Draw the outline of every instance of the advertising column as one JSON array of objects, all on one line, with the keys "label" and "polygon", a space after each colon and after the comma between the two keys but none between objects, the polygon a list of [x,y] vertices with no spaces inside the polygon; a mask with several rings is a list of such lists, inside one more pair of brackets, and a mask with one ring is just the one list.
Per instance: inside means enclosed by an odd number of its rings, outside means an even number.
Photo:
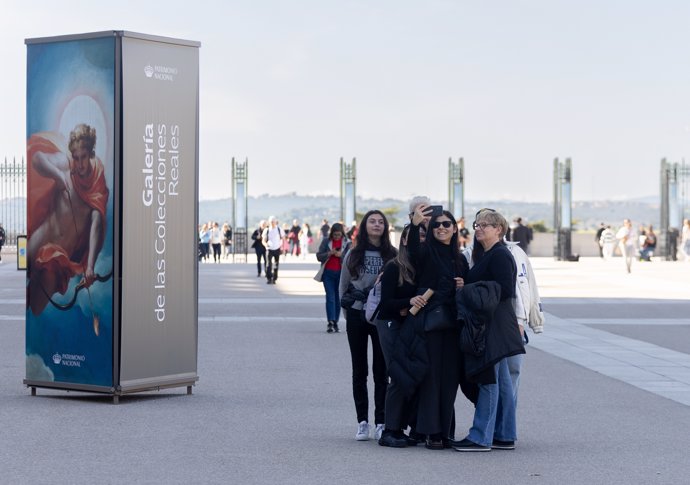
[{"label": "advertising column", "polygon": [[122,129],[123,143],[122,192],[122,288],[119,378],[122,392],[162,385],[172,385],[196,380],[197,362],[197,212],[198,44],[170,41],[142,36],[129,37],[126,32],[122,40]]}]

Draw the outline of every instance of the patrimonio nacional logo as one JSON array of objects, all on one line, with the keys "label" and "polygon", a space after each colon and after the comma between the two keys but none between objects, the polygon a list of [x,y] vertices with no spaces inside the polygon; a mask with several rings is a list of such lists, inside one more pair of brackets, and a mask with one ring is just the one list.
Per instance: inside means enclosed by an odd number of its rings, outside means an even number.
[{"label": "patrimonio nacional logo", "polygon": [[54,364],[59,365],[62,359],[60,354],[56,352],[52,357]]},{"label": "patrimonio nacional logo", "polygon": [[144,72],[147,78],[152,78],[157,80],[173,82],[175,77],[178,73],[178,68],[169,66],[157,65],[151,65],[149,62],[144,68]]}]

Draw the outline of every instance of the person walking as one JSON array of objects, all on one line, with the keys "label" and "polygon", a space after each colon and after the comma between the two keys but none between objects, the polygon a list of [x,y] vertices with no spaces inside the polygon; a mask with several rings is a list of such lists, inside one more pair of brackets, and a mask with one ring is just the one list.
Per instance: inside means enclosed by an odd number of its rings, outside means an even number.
[{"label": "person walking", "polygon": [[341,306],[345,309],[347,334],[352,364],[352,386],[358,425],[355,437],[358,441],[368,440],[370,436],[370,428],[368,416],[368,407],[369,403],[367,386],[368,366],[367,346],[370,338],[372,343],[373,359],[372,367],[374,382],[375,423],[376,427],[375,438],[380,439],[383,432],[385,420],[385,397],[387,382],[386,368],[376,328],[365,320],[363,313],[363,305],[369,290],[374,284],[385,263],[394,258],[398,251],[390,244],[389,233],[389,224],[383,212],[376,210],[370,210],[364,216],[357,231],[356,241],[343,258],[339,287]]},{"label": "person walking", "polygon": [[684,219],[683,224],[681,236],[681,249],[683,253],[686,262],[690,262],[690,219]]},{"label": "person walking", "polygon": [[618,240],[621,253],[625,261],[627,272],[631,274],[631,266],[636,254],[637,240],[638,236],[629,219],[624,219],[623,225],[616,234],[616,239]]},{"label": "person walking", "polygon": [[267,267],[266,272],[267,284],[275,284],[278,277],[279,264],[280,260],[281,252],[285,236],[284,231],[279,227],[277,219],[273,216],[269,216],[269,227],[265,228],[262,234],[262,241],[267,250]]},{"label": "person walking", "polygon": [[604,230],[601,234],[599,242],[600,246],[602,250],[603,257],[605,261],[610,261],[613,257],[617,241],[616,236],[612,229],[610,225],[607,225]]},{"label": "person walking", "polygon": [[[458,357],[459,328],[456,323],[455,296],[456,288],[462,288],[468,271],[468,263],[459,250],[458,229],[454,216],[448,211],[442,210],[434,214],[427,205],[420,205],[415,209],[409,234],[407,248],[416,271],[417,293],[422,294],[428,289],[432,289],[434,293],[428,301],[424,297],[418,305],[425,308],[419,313],[423,313],[426,347],[429,360],[429,369],[420,385],[416,431],[426,436],[426,448],[439,451],[450,444],[454,416],[454,404],[459,384]],[[424,243],[420,241],[420,224],[431,214]]]},{"label": "person walking", "polygon": [[513,241],[518,243],[523,251],[527,254],[529,254],[529,245],[533,237],[532,232],[530,228],[522,224],[522,218],[518,216],[515,220],[516,226],[512,231],[510,238]]},{"label": "person walking", "polygon": [[1,222],[0,223],[0,263],[2,262],[2,258],[1,255],[2,249],[5,243],[6,235],[5,231]]},{"label": "person walking", "polygon": [[322,219],[322,224],[320,228],[320,238],[322,241],[329,238],[330,230],[330,226],[327,219]]},{"label": "person walking", "polygon": [[217,222],[213,222],[211,231],[210,242],[212,247],[213,253],[213,258],[215,263],[220,263],[221,261],[222,234]]},{"label": "person walking", "polygon": [[599,251],[600,258],[604,258],[603,251],[603,246],[601,241],[601,237],[603,233],[606,228],[606,226],[604,222],[602,222],[599,228],[596,232],[594,239],[596,244]]},{"label": "person walking", "polygon": [[329,234],[328,238],[322,240],[318,251],[316,255],[317,260],[322,264],[320,271],[320,280],[323,284],[325,292],[326,300],[327,333],[339,333],[339,328],[340,308],[339,285],[342,266],[342,257],[346,253],[350,246],[350,242],[344,236],[344,227],[339,223],[335,223],[330,228]]},{"label": "person walking", "polygon": [[224,247],[224,258],[227,260],[232,252],[233,237],[232,234],[232,228],[228,222],[225,222],[222,228],[222,239]]},{"label": "person walking", "polygon": [[312,240],[312,234],[308,223],[304,222],[299,235],[299,241],[302,260],[306,259],[309,254],[309,246]]},{"label": "person walking", "polygon": [[262,267],[265,274],[266,272],[266,248],[262,241],[263,232],[267,225],[265,220],[261,220],[257,229],[255,229],[251,236],[252,241],[253,241],[251,246],[255,251],[256,256],[257,260],[257,277],[261,277]]},{"label": "person walking", "polygon": [[202,261],[207,262],[209,257],[211,236],[211,229],[208,224],[204,223],[202,227],[199,234],[200,244],[202,252]]}]

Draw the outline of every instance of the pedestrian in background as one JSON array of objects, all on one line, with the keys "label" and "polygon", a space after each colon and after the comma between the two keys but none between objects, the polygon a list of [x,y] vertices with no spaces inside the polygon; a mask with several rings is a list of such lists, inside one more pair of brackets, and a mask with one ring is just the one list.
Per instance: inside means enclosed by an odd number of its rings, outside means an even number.
[{"label": "pedestrian in background", "polygon": [[532,239],[532,232],[530,228],[522,224],[522,217],[517,217],[514,222],[518,225],[513,229],[511,233],[510,240],[518,243],[523,251],[527,254],[529,254],[529,245]]},{"label": "pedestrian in background", "polygon": [[221,261],[222,234],[218,223],[214,222],[212,226],[210,242],[212,247],[213,253],[213,258],[215,263],[220,263]]},{"label": "pedestrian in background", "polygon": [[344,237],[344,228],[340,223],[335,223],[330,227],[329,236],[321,242],[316,258],[322,265],[319,271],[320,275],[317,279],[323,283],[326,299],[327,333],[339,333],[339,328],[340,307],[339,286],[340,278],[342,267],[342,257],[346,253],[350,246],[350,241]]},{"label": "pedestrian in background", "polygon": [[619,243],[620,252],[624,259],[626,266],[627,272],[631,274],[631,268],[634,257],[635,258],[637,250],[638,236],[629,219],[624,219],[623,225],[616,234],[616,238]]},{"label": "pedestrian in background", "polygon": [[0,223],[0,264],[2,261],[1,252],[3,247],[5,243],[6,235],[5,231],[1,222]]},{"label": "pedestrian in background", "polygon": [[280,228],[277,219],[273,216],[269,216],[269,227],[265,228],[262,234],[262,241],[267,250],[267,267],[266,272],[267,284],[275,284],[278,277],[279,265],[281,252],[285,241],[285,232]]},{"label": "pedestrian in background", "polygon": [[253,241],[251,246],[255,251],[256,256],[257,260],[257,277],[261,277],[262,267],[265,274],[266,272],[266,248],[262,241],[263,232],[266,227],[266,220],[261,220],[257,229],[255,229],[251,236],[252,241]]},{"label": "pedestrian in background", "polygon": [[610,225],[607,225],[604,230],[601,234],[599,242],[601,248],[604,260],[608,261],[612,259],[613,257],[617,241],[616,236],[612,229]]},{"label": "pedestrian in background", "polygon": [[222,228],[223,241],[224,251],[224,255],[225,259],[228,259],[232,251],[232,246],[233,242],[232,235],[232,228],[227,221],[225,222]]},{"label": "pedestrian in background", "polygon": [[302,259],[306,259],[309,254],[309,246],[312,241],[312,234],[308,223],[304,222],[299,235],[299,241]]},{"label": "pedestrian in background", "polygon": [[201,248],[201,257],[204,262],[208,262],[210,247],[211,233],[211,229],[207,223],[204,223],[199,233],[200,244]]},{"label": "pedestrian in background", "polygon": [[681,246],[686,262],[690,262],[690,219],[684,219],[682,231],[681,236]]},{"label": "pedestrian in background", "polygon": [[595,235],[595,242],[598,248],[599,252],[601,258],[604,258],[603,250],[603,246],[601,242],[601,237],[603,233],[606,228],[606,225],[602,222],[600,226]]}]

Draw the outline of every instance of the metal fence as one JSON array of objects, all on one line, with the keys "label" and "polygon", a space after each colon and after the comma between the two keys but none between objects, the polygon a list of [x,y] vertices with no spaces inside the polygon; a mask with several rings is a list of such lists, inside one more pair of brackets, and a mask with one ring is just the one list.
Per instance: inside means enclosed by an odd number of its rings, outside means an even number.
[{"label": "metal fence", "polygon": [[27,168],[24,159],[18,161],[14,159],[10,161],[5,157],[4,162],[0,162],[0,221],[6,233],[6,240],[5,244],[9,246],[16,246],[17,235],[25,235],[27,230],[26,215]]}]

